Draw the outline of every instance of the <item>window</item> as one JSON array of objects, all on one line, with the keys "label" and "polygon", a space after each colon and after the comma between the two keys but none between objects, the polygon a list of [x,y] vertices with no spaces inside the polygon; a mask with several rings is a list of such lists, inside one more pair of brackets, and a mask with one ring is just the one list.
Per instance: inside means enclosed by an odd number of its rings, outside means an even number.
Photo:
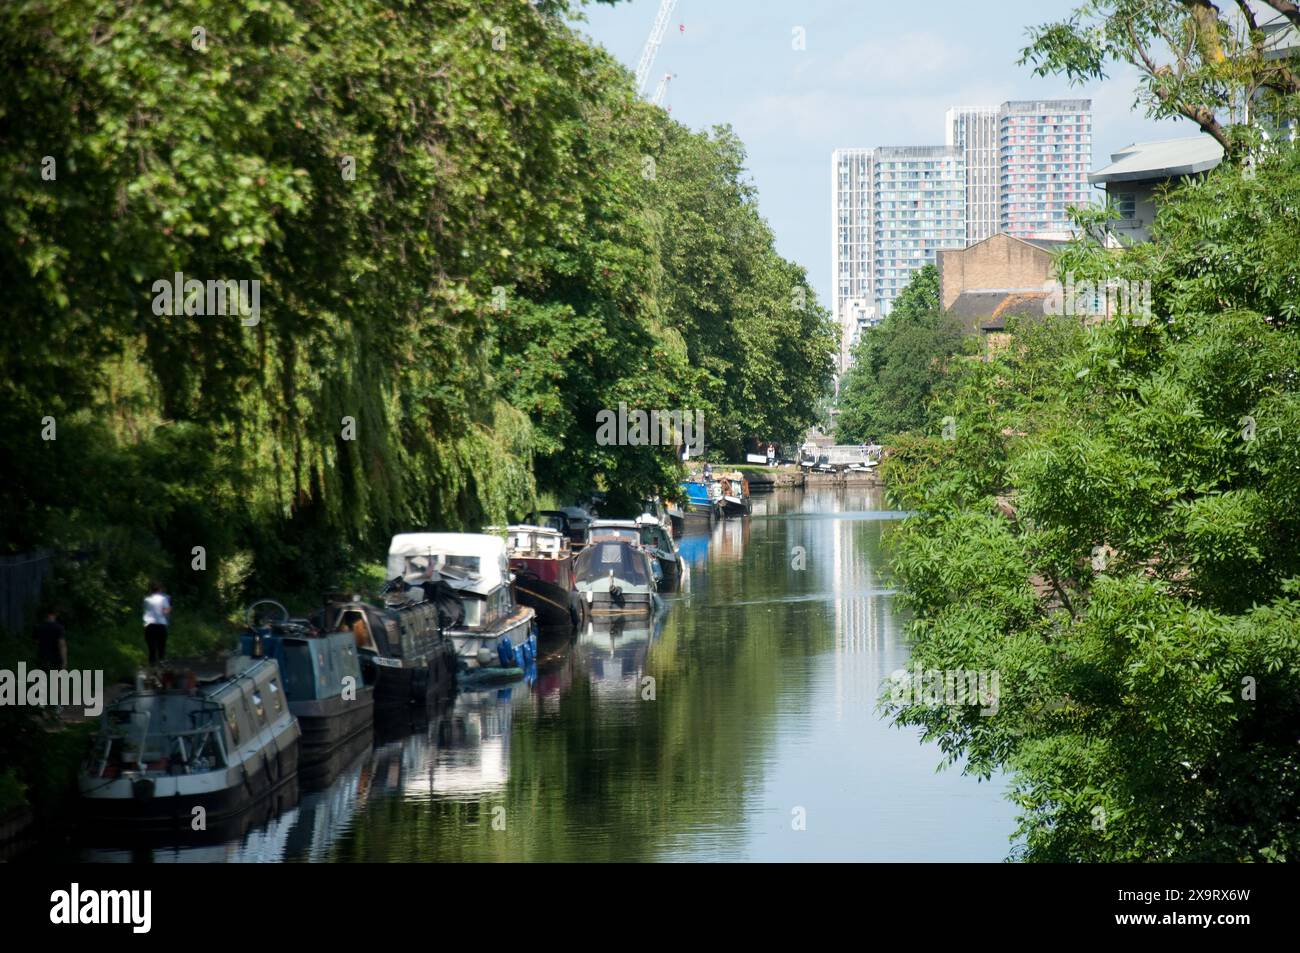
[{"label": "window", "polygon": [[1135,218],[1135,197],[1134,193],[1117,193],[1114,200],[1114,204],[1119,212],[1121,218],[1125,220],[1131,220]]}]

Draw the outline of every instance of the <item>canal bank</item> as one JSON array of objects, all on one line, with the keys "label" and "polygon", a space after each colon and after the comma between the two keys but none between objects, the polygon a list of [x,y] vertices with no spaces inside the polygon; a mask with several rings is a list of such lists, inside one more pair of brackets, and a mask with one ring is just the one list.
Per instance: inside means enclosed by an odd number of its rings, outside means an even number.
[{"label": "canal bank", "polygon": [[[166,852],[173,859],[365,861],[412,860],[1001,860],[1009,854],[1014,808],[1003,798],[1004,782],[980,783],[952,769],[935,772],[943,753],[881,719],[876,707],[882,680],[909,663],[903,623],[887,561],[888,533],[903,515],[886,510],[875,488],[775,491],[757,498],[752,518],[726,520],[680,541],[691,575],[690,591],[668,597],[668,611],[652,623],[590,626],[575,634],[543,637],[537,679],[491,690],[466,692],[422,722],[383,732],[327,790],[308,795],[263,826],[223,843]],[[114,859],[110,844],[76,849],[79,859]]]}]

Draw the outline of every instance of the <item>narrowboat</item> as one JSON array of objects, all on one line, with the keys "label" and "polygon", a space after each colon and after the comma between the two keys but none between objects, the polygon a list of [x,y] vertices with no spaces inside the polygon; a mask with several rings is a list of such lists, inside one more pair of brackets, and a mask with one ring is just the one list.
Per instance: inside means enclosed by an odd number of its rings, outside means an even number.
[{"label": "narrowboat", "polygon": [[639,517],[635,522],[638,528],[641,546],[657,563],[661,570],[661,589],[677,588],[681,580],[683,565],[668,528],[652,514],[646,513]]},{"label": "narrowboat", "polygon": [[410,533],[393,536],[388,557],[388,575],[415,585],[436,577],[448,585],[461,604],[461,617],[445,630],[455,647],[459,668],[469,671],[494,668],[526,668],[536,654],[536,616],[533,609],[515,602],[506,541],[499,536],[461,533]]},{"label": "narrowboat", "polygon": [[650,615],[662,605],[654,580],[655,563],[636,540],[613,537],[593,537],[592,541],[574,561],[578,589],[587,603],[589,616],[596,619],[620,616]]},{"label": "narrowboat", "polygon": [[721,474],[719,478],[723,514],[727,516],[742,516],[751,514],[752,507],[748,481],[742,472],[737,471]]},{"label": "narrowboat", "polygon": [[78,778],[83,820],[96,827],[121,824],[144,830],[189,830],[195,817],[203,816],[209,827],[235,818],[297,781],[300,730],[287,699],[277,660],[231,655],[216,672],[167,671],[161,688],[140,688],[117,699],[104,712],[89,755]]},{"label": "narrowboat", "polygon": [[710,484],[701,479],[694,479],[679,484],[687,498],[682,510],[683,518],[686,524],[710,524],[720,516],[720,502],[710,490]]},{"label": "narrowboat", "polygon": [[507,545],[510,569],[513,573],[515,593],[518,602],[533,609],[540,626],[580,626],[584,617],[583,604],[576,591],[573,573],[573,557],[568,536],[556,529],[523,524],[508,526],[507,531]]},{"label": "narrowboat", "polygon": [[571,551],[575,552],[586,544],[589,519],[571,519],[564,510],[544,510],[531,512],[526,518],[526,524],[558,530],[569,539]]},{"label": "narrowboat", "polygon": [[301,734],[299,768],[305,776],[329,761],[333,753],[354,738],[371,733],[374,715],[374,685],[365,683],[355,636],[351,631],[324,632],[305,619],[292,619],[284,606],[273,600],[261,600],[247,608],[247,629],[240,635],[240,653],[251,658],[273,657],[279,666],[290,711],[297,718]]},{"label": "narrowboat", "polygon": [[571,542],[575,551],[586,545],[589,539],[589,531],[593,516],[592,512],[586,507],[578,505],[563,507],[561,511],[569,522],[571,535]]},{"label": "narrowboat", "polygon": [[365,684],[373,687],[375,706],[425,705],[431,698],[450,693],[455,679],[455,649],[444,629],[458,618],[460,604],[437,579],[426,579],[427,585],[411,586],[396,578],[385,586],[383,606],[373,605],[357,596],[330,596],[312,622],[327,632],[348,632],[353,636]]},{"label": "narrowboat", "polygon": [[[636,520],[607,519],[593,520],[590,537],[593,542],[604,539],[621,539],[633,542],[644,549],[641,527]],[[650,563],[653,580],[657,590],[664,581],[664,571],[657,559],[652,558]]]}]

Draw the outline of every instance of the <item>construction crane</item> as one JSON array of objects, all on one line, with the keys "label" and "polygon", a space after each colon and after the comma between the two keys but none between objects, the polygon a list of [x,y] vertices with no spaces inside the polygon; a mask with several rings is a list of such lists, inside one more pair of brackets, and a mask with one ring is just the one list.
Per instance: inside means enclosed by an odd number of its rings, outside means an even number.
[{"label": "construction crane", "polygon": [[661,106],[667,90],[668,85],[674,75],[670,73],[665,73],[659,82],[651,102],[656,106]]},{"label": "construction crane", "polygon": [[636,88],[639,95],[644,95],[647,80],[676,4],[678,0],[661,0],[660,6],[655,21],[642,52],[641,58],[636,71]]}]

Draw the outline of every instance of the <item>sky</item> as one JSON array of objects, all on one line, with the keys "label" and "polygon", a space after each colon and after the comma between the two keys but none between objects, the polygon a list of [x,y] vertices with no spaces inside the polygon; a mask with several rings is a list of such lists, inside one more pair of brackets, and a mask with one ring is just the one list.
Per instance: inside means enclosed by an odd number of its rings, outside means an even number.
[{"label": "sky", "polygon": [[[1063,77],[1035,78],[1030,67],[1016,65],[1030,26],[1061,19],[1077,5],[1077,0],[999,0],[996,4],[933,0],[922,5],[872,0],[679,0],[647,83],[648,96],[665,73],[673,73],[665,101],[675,119],[696,130],[730,123],[747,147],[749,172],[758,190],[759,208],[775,233],[778,252],[804,266],[823,305],[829,308],[831,281],[830,156],[833,148],[944,144],[943,115],[951,105],[998,105],[1010,99],[1091,98],[1093,102],[1093,170],[1107,163],[1111,154],[1132,142],[1197,134],[1197,127],[1186,121],[1154,123],[1135,105],[1136,72],[1116,69],[1104,82],[1073,88]],[[634,71],[654,21],[660,0],[626,0],[614,6],[590,3],[579,29]],[[796,27],[803,29],[805,50],[793,49]]]}]

